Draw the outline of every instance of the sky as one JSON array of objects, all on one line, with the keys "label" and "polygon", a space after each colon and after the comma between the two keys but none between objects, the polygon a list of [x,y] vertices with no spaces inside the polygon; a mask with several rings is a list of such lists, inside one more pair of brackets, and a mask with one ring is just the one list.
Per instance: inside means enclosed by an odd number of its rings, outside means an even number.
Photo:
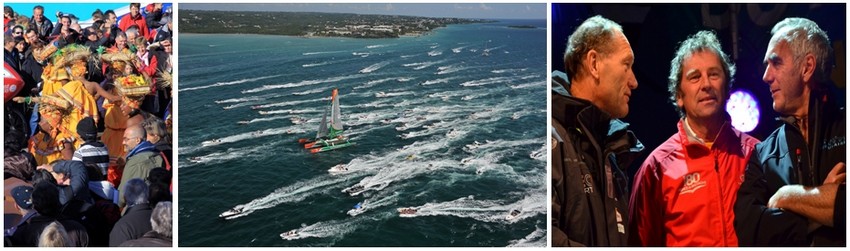
[{"label": "sky", "polygon": [[388,3],[314,3],[310,4],[300,3],[269,3],[235,4],[182,3],[177,7],[181,9],[204,10],[260,11],[314,12],[370,14],[397,15],[437,17],[477,18],[496,19],[546,19],[546,3],[512,4],[490,3]]}]

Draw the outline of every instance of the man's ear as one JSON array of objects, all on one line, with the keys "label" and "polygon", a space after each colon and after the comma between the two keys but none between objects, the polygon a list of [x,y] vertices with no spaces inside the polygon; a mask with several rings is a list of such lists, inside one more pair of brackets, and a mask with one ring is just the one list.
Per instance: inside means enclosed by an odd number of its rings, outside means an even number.
[{"label": "man's ear", "polygon": [[[812,80],[813,76],[817,63],[815,58],[814,55],[813,55],[809,53],[804,56],[801,66],[801,75],[805,83],[809,83]],[[819,67],[823,67],[825,66],[821,66]]]},{"label": "man's ear", "polygon": [[586,54],[585,61],[586,62],[585,67],[587,68],[587,72],[595,79],[598,79],[600,74],[599,67],[599,57],[600,57],[599,53],[595,50],[592,49]]}]

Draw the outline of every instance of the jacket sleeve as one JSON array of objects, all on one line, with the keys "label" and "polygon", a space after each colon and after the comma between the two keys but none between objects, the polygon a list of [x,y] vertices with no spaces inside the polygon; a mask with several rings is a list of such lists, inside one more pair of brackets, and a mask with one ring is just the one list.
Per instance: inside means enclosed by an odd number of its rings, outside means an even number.
[{"label": "jacket sleeve", "polygon": [[793,213],[784,211],[780,209],[770,208],[766,206],[769,199],[775,191],[770,191],[762,164],[759,159],[758,147],[749,158],[744,180],[738,192],[734,208],[735,218],[734,224],[740,246],[795,246],[807,244],[808,221],[803,217]]},{"label": "jacket sleeve", "polygon": [[73,195],[65,197],[69,200],[79,194],[88,192],[88,177],[86,169],[84,165],[81,161],[64,161],[57,163],[54,167],[54,172],[61,173],[70,177],[70,185]]},{"label": "jacket sleeve", "polygon": [[629,237],[628,242],[629,246],[665,246],[664,223],[663,217],[664,201],[661,192],[661,175],[658,171],[660,165],[651,155],[641,166],[635,177],[631,197],[629,201]]},{"label": "jacket sleeve", "polygon": [[552,144],[555,144],[551,152],[552,162],[551,169],[552,209],[552,213],[550,217],[552,233],[551,238],[553,247],[584,247],[585,245],[570,238],[564,230],[570,226],[564,226],[569,215],[562,210],[566,206],[564,200],[568,195],[566,189],[566,176],[562,145],[564,144],[562,139],[558,134],[558,129],[563,130],[563,128],[553,120],[553,127],[551,129]]}]

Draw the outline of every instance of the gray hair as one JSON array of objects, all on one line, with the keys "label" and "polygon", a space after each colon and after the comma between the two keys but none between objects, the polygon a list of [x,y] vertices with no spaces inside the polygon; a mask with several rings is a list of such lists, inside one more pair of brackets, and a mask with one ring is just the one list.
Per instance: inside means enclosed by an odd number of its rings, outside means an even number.
[{"label": "gray hair", "polygon": [[678,48],[673,59],[671,61],[671,66],[668,78],[668,91],[670,95],[669,98],[681,118],[685,116],[684,108],[677,105],[677,98],[681,92],[681,81],[683,73],[682,67],[685,60],[689,58],[695,53],[709,51],[714,53],[719,57],[722,64],[726,82],[724,96],[724,100],[728,100],[729,91],[734,81],[734,76],[736,72],[736,67],[727,54],[722,51],[721,44],[713,31],[704,30],[688,37]]},{"label": "gray hair", "polygon": [[135,178],[128,181],[124,188],[124,198],[129,207],[138,204],[148,203],[148,186],[145,181],[139,178]]},{"label": "gray hair", "polygon": [[75,246],[69,235],[63,225],[57,221],[53,221],[53,222],[43,229],[38,238],[38,247],[70,247]]},{"label": "gray hair", "polygon": [[159,136],[161,141],[167,142],[171,142],[170,137],[165,124],[163,120],[155,116],[151,116],[144,119],[143,126],[147,133]]},{"label": "gray hair", "polygon": [[130,27],[125,30],[125,33],[127,33],[129,37],[130,32],[131,33],[135,35],[135,36],[139,36],[140,34],[139,29],[135,27]]},{"label": "gray hair", "polygon": [[158,202],[151,215],[151,222],[152,230],[167,237],[172,238],[172,202],[168,201]]},{"label": "gray hair", "polygon": [[801,64],[804,57],[808,54],[812,54],[816,60],[816,65],[814,75],[814,79],[816,83],[822,83],[828,81],[832,68],[832,52],[831,43],[826,32],[821,29],[816,23],[808,19],[795,17],[785,19],[776,24],[771,30],[771,34],[778,37],[781,41],[786,41],[790,48],[794,58],[794,64],[795,68]]},{"label": "gray hair", "polygon": [[622,33],[622,27],[617,23],[598,15],[586,20],[569,36],[564,56],[564,63],[569,78],[573,78],[577,77],[580,71],[583,59],[590,50],[595,50],[604,56],[612,52],[613,48],[611,42],[617,33]]}]

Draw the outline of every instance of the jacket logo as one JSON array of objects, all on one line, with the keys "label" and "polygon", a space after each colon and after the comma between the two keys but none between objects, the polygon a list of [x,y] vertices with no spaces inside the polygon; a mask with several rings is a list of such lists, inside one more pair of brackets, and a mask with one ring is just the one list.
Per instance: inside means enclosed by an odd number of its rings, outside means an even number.
[{"label": "jacket logo", "polygon": [[588,194],[593,193],[592,178],[590,174],[585,174],[583,177],[584,188],[584,192]]},{"label": "jacket logo", "polygon": [[701,177],[699,173],[692,173],[690,174],[685,175],[684,180],[684,185],[680,190],[680,195],[684,194],[693,193],[697,190],[707,185],[705,181],[701,181]]},{"label": "jacket logo", "polygon": [[823,141],[822,149],[827,150],[832,150],[833,148],[846,145],[846,141],[845,137],[841,136],[842,137],[834,137],[824,142]]}]

